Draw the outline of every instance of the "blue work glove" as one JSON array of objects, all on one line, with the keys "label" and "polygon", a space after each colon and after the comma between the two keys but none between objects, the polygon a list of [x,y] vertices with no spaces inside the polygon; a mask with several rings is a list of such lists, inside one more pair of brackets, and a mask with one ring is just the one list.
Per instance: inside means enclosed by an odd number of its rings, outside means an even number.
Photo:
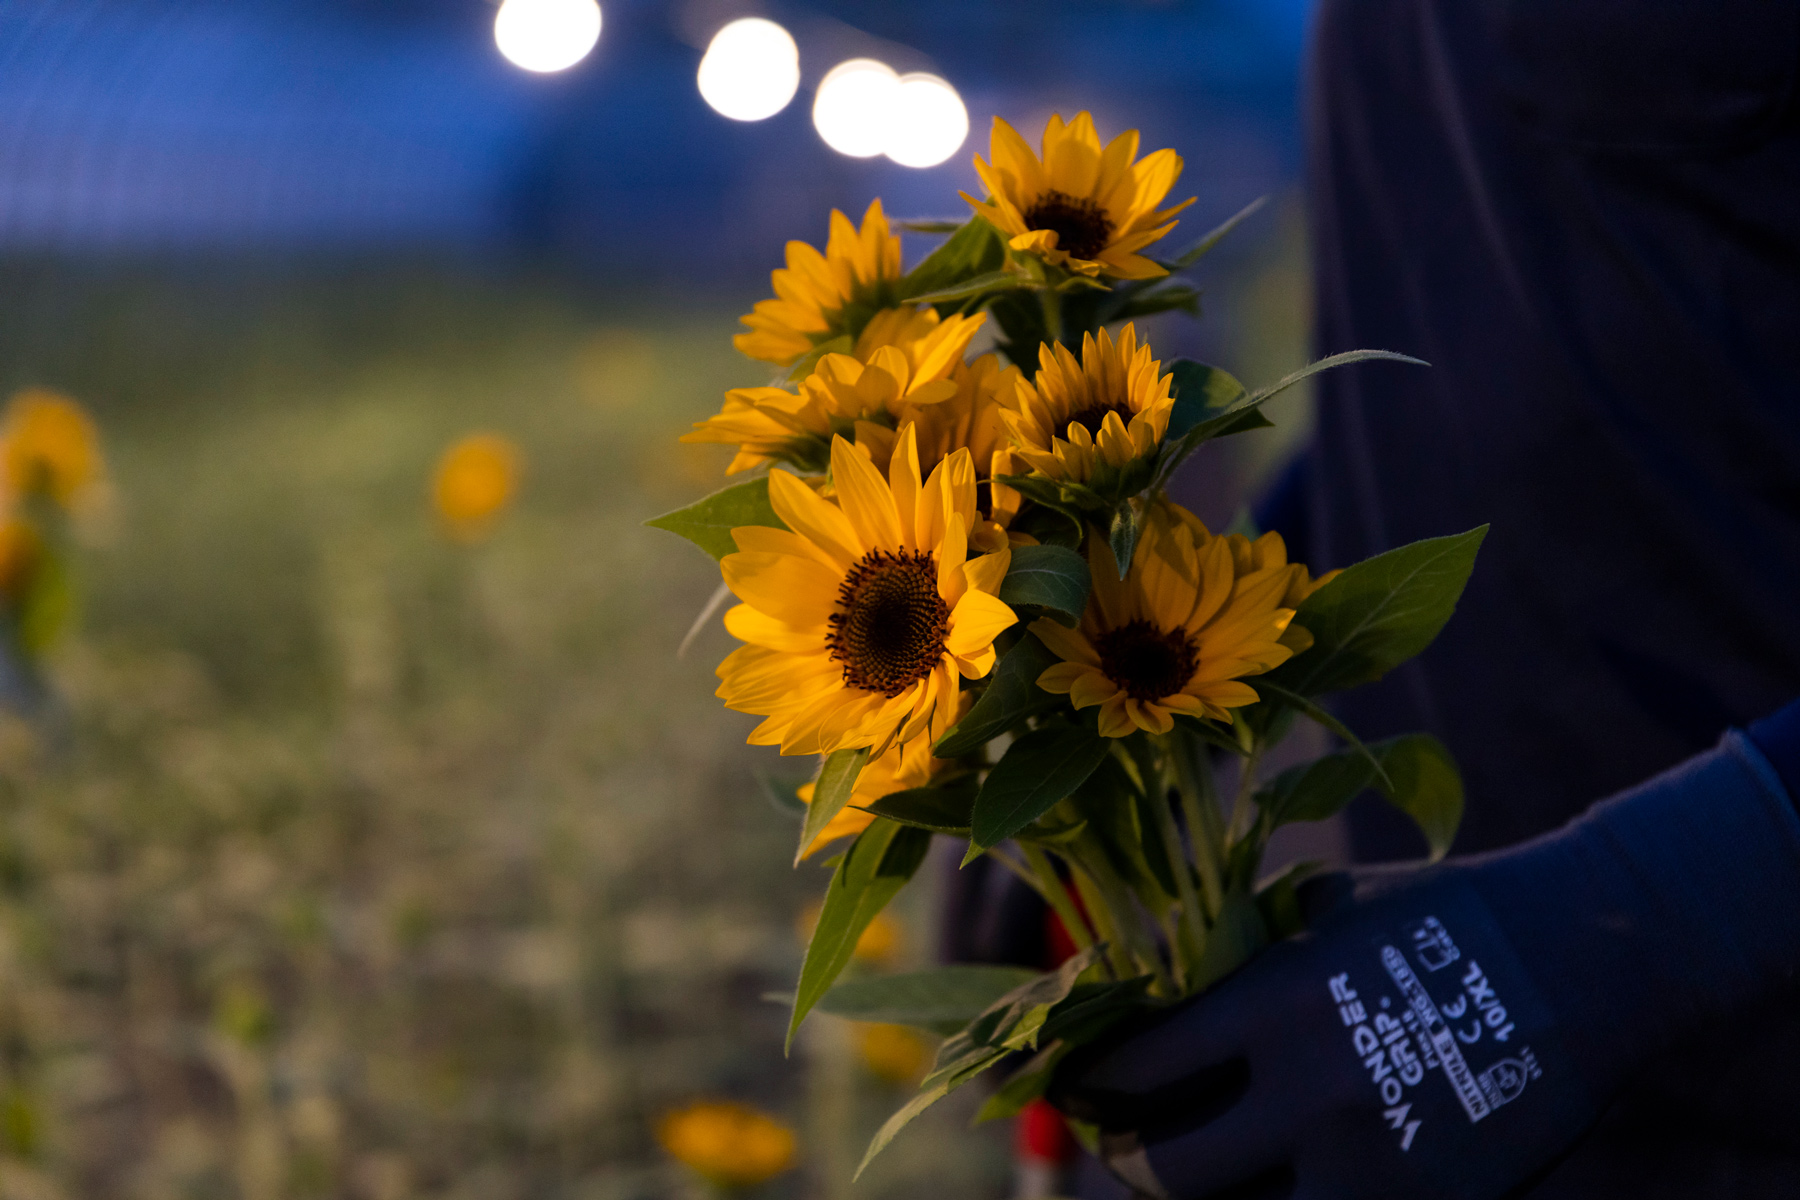
[{"label": "blue work glove", "polygon": [[1791,986],[1800,963],[1800,824],[1787,790],[1755,743],[1734,731],[1714,750],[1595,808],[1559,832],[1504,852],[1418,869],[1390,869],[1322,879],[1309,896],[1309,931],[1264,953],[1220,986],[1105,1047],[1070,1058],[1050,1094],[1066,1112],[1100,1126],[1107,1165],[1139,1193],[1176,1200],[1348,1200],[1415,1197],[1496,1200],[1546,1170],[1580,1136],[1634,1070],[1685,1034]]}]

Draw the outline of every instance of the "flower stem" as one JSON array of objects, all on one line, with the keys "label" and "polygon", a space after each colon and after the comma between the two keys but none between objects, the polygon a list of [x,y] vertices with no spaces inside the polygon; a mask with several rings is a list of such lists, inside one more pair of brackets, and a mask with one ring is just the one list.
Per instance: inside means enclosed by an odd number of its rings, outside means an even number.
[{"label": "flower stem", "polygon": [[1184,935],[1172,949],[1177,985],[1184,991],[1201,954],[1208,928],[1193,881],[1170,800],[1171,778],[1177,774],[1172,761],[1180,751],[1171,738],[1160,738],[1163,759],[1161,777],[1155,783],[1158,794],[1152,797],[1151,807],[1159,823],[1170,867],[1175,879],[1182,915],[1177,931]]},{"label": "flower stem", "polygon": [[1214,775],[1204,747],[1198,747],[1178,732],[1173,737],[1177,777],[1183,804],[1183,812],[1201,881],[1209,919],[1216,919],[1223,902],[1223,862],[1227,847],[1221,826]]},{"label": "flower stem", "polygon": [[1042,883],[1041,893],[1060,919],[1072,939],[1080,950],[1089,950],[1094,944],[1094,939],[1087,924],[1075,906],[1049,858],[1040,850],[1028,844],[1019,843],[1021,850],[1032,869]]},{"label": "flower stem", "polygon": [[1259,738],[1252,746],[1250,753],[1244,760],[1228,826],[1228,841],[1233,845],[1249,833],[1248,826],[1251,818],[1252,800],[1256,785],[1259,764],[1264,747]]},{"label": "flower stem", "polygon": [[1089,837],[1077,838],[1071,857],[1077,887],[1098,935],[1119,946],[1121,958],[1127,969],[1126,976],[1149,973],[1156,978],[1155,992],[1160,995],[1174,995],[1173,985],[1154,940],[1146,935],[1134,897],[1107,860],[1104,851]]},{"label": "flower stem", "polygon": [[1053,345],[1060,342],[1062,322],[1060,306],[1060,293],[1051,288],[1044,288],[1039,293],[1046,333],[1046,342]]}]

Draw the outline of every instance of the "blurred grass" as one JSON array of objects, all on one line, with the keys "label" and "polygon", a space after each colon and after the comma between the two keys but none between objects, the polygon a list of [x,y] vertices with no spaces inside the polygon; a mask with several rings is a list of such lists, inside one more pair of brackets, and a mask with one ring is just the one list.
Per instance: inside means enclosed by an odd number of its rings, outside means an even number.
[{"label": "blurred grass", "polygon": [[[790,1062],[779,1053],[784,1011],[758,998],[789,987],[798,965],[794,915],[822,889],[824,874],[787,868],[793,830],[759,797],[752,770],[774,764],[741,744],[752,721],[719,708],[710,671],[729,643],[714,629],[679,663],[673,650],[718,578],[702,554],[639,522],[718,486],[722,458],[672,439],[728,386],[762,381],[728,346],[735,308],[620,317],[555,287],[409,268],[379,274],[0,266],[12,303],[0,317],[0,383],[59,386],[96,410],[113,468],[117,509],[79,565],[86,616],[50,666],[57,702],[42,725],[0,724],[0,1198],[641,1197],[684,1195],[691,1186],[656,1153],[649,1129],[657,1114],[702,1093],[746,1098],[800,1124],[807,1168],[770,1186],[771,1196],[847,1195],[838,1170],[901,1095],[855,1073],[840,1035],[822,1031]],[[445,444],[476,428],[514,438],[527,460],[521,498],[483,545],[458,547],[440,535],[424,502],[429,471]],[[962,1133],[969,1103],[929,1115],[854,1192],[857,1196],[998,1194],[1006,1160],[993,1138]],[[926,928],[930,896],[913,897],[914,931]]]}]

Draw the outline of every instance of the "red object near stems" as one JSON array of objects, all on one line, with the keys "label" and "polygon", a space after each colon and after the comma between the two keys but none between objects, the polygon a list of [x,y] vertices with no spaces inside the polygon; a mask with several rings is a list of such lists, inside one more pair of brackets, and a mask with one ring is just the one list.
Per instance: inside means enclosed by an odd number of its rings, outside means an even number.
[{"label": "red object near stems", "polygon": [[1077,1145],[1061,1114],[1045,1100],[1040,1098],[1030,1101],[1016,1119],[1014,1145],[1015,1158],[1021,1161],[1031,1160],[1060,1165],[1073,1160]]}]

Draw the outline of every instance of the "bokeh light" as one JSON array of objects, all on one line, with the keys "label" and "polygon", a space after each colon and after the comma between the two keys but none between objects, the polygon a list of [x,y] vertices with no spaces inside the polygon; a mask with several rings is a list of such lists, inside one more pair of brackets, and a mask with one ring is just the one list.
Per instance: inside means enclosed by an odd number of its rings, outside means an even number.
[{"label": "bokeh light", "polygon": [[494,34],[497,47],[510,62],[526,70],[541,73],[559,72],[573,66],[587,56],[597,43],[602,27],[602,12],[596,0],[504,0],[495,18]]},{"label": "bokeh light", "polygon": [[884,153],[895,162],[908,167],[923,168],[935,166],[947,160],[961,147],[969,132],[968,113],[958,93],[947,81],[931,74],[913,73],[900,78],[893,94],[893,110],[889,121]]},{"label": "bokeh light", "polygon": [[791,35],[780,25],[764,18],[742,18],[728,23],[713,36],[699,66],[697,80],[700,93],[710,107],[727,118],[740,121],[756,121],[771,117],[786,107],[798,89],[800,78],[798,49]]},{"label": "bokeh light", "polygon": [[882,154],[887,148],[889,126],[894,113],[899,77],[889,66],[876,60],[863,58],[839,63],[820,81],[814,101],[813,120],[816,130],[829,147],[847,156],[866,158]]}]

